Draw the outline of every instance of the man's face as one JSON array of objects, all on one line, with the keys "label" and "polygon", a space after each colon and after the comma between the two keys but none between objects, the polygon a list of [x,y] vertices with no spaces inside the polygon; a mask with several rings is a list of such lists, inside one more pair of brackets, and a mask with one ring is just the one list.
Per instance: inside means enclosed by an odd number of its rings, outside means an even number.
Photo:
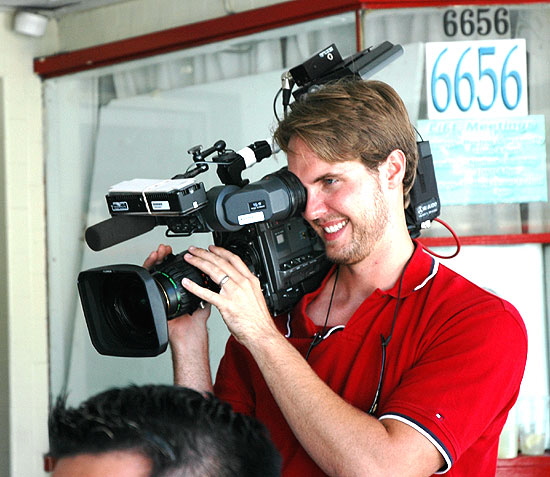
[{"label": "man's face", "polygon": [[83,454],[76,456],[63,458],[58,461],[53,472],[53,477],[149,477],[152,469],[151,462],[144,456],[135,452],[127,451],[114,451],[97,454]]},{"label": "man's face", "polygon": [[307,190],[307,204],[303,215],[325,242],[327,256],[334,262],[344,264],[355,264],[369,256],[383,235],[388,221],[388,206],[380,186],[378,176],[358,161],[346,161],[331,163],[322,160],[315,154],[300,139],[292,138],[289,144],[288,161],[289,170],[297,176]]}]

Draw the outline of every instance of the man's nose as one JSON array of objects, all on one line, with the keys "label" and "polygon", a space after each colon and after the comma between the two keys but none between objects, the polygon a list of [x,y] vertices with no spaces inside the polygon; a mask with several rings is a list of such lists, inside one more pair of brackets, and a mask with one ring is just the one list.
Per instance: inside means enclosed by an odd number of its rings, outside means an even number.
[{"label": "man's nose", "polygon": [[326,204],[320,194],[313,192],[308,191],[307,197],[306,206],[302,214],[305,219],[309,221],[313,221],[323,216],[327,209]]}]

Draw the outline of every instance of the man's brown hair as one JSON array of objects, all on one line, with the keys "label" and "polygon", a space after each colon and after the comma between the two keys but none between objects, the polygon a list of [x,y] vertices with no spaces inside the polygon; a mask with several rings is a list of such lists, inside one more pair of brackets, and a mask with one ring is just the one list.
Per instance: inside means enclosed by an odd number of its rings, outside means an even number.
[{"label": "man's brown hair", "polygon": [[414,180],[418,158],[415,132],[402,99],[392,87],[382,82],[344,79],[324,86],[318,91],[307,95],[292,103],[290,113],[279,123],[273,137],[284,152],[288,152],[290,138],[295,137],[300,139],[320,158],[328,162],[359,160],[369,169],[376,171],[392,151],[399,149],[406,155],[406,173],[403,181],[404,195],[404,205],[408,205],[409,192]]}]

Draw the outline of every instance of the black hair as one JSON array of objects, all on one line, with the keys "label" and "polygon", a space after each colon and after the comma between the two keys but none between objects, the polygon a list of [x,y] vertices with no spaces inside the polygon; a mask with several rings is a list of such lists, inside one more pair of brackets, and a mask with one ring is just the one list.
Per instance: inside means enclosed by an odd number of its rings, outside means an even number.
[{"label": "black hair", "polygon": [[233,411],[230,405],[221,401],[211,394],[202,394],[192,389],[167,385],[132,386],[110,389],[90,398],[75,408],[66,408],[66,396],[59,397],[50,413],[49,420],[50,457],[56,460],[85,453],[92,454],[124,450],[136,452],[151,460],[152,465],[151,477],[238,477],[274,477],[280,475],[281,457],[270,439],[267,429],[256,419]]}]

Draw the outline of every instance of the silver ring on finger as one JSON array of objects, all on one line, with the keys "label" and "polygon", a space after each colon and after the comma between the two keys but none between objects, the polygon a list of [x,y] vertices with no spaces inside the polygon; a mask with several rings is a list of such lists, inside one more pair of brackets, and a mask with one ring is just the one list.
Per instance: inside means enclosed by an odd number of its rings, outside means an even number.
[{"label": "silver ring on finger", "polygon": [[226,275],[219,281],[218,286],[221,289],[225,283],[229,280],[230,280],[230,277],[227,275]]}]

